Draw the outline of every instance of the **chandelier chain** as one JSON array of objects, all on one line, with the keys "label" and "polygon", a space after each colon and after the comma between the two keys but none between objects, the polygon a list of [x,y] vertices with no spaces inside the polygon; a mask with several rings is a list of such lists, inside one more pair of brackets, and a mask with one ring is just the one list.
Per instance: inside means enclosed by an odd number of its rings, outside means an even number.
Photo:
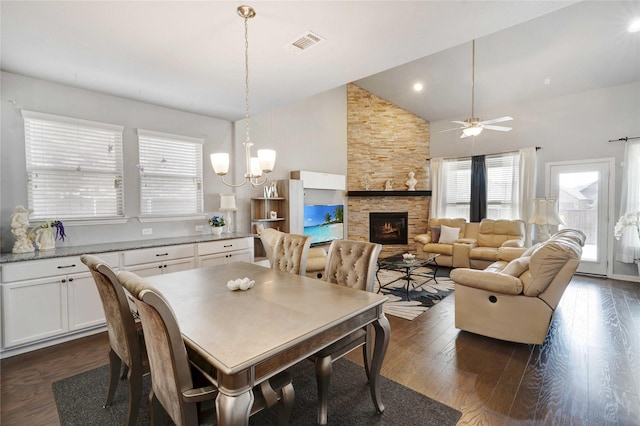
[{"label": "chandelier chain", "polygon": [[250,141],[250,130],[249,107],[249,56],[248,25],[248,21],[249,17],[245,15],[244,19],[245,39],[245,108],[246,138],[246,142],[249,143]]}]

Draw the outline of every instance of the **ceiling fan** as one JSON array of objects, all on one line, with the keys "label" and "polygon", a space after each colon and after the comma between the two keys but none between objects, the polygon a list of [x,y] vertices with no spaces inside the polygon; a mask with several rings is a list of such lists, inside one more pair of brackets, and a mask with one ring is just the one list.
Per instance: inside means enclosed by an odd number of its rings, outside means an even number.
[{"label": "ceiling fan", "polygon": [[443,132],[454,130],[462,130],[461,138],[479,135],[484,129],[502,131],[509,131],[513,128],[502,126],[496,126],[492,124],[513,120],[513,118],[509,116],[500,117],[495,119],[485,120],[475,117],[474,108],[475,64],[475,38],[472,43],[472,97],[471,118],[461,121],[451,121],[454,123],[462,125],[461,127],[443,130]]}]

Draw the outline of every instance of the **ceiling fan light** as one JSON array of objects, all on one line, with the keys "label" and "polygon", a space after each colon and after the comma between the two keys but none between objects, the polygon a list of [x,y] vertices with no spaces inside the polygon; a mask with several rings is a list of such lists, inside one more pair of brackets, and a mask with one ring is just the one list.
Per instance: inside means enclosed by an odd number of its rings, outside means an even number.
[{"label": "ceiling fan light", "polygon": [[482,127],[478,126],[472,126],[465,128],[462,130],[464,135],[468,137],[471,136],[475,136],[479,135],[482,131]]}]

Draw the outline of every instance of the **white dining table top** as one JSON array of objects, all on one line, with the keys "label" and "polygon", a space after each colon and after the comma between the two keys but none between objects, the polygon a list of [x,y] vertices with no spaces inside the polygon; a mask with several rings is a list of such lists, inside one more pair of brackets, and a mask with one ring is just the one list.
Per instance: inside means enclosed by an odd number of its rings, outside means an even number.
[{"label": "white dining table top", "polygon": [[[185,341],[223,374],[234,374],[271,357],[353,317],[384,303],[386,296],[327,283],[316,279],[274,270],[248,262],[234,262],[145,278],[164,295],[173,309]],[[230,280],[246,277],[256,281],[250,290],[230,291],[225,284]]]}]

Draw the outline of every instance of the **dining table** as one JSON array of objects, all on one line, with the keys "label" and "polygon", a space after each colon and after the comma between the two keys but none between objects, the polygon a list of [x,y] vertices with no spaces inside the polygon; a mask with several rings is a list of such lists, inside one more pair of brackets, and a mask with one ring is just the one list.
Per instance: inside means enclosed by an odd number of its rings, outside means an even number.
[{"label": "dining table", "polygon": [[[198,362],[205,363],[215,371],[219,393],[216,401],[218,424],[222,426],[231,425],[247,425],[254,398],[252,388],[297,363],[305,361],[310,356],[360,328],[372,326],[374,330],[372,338],[373,347],[370,366],[369,387],[375,410],[382,413],[385,408],[379,391],[379,374],[388,345],[390,333],[390,325],[382,309],[387,297],[383,295],[332,284],[316,279],[280,271],[249,262],[233,262],[144,278],[165,297],[174,312],[186,346],[198,358]],[[248,278],[255,283],[248,290],[232,290],[226,285],[232,280]]]}]

